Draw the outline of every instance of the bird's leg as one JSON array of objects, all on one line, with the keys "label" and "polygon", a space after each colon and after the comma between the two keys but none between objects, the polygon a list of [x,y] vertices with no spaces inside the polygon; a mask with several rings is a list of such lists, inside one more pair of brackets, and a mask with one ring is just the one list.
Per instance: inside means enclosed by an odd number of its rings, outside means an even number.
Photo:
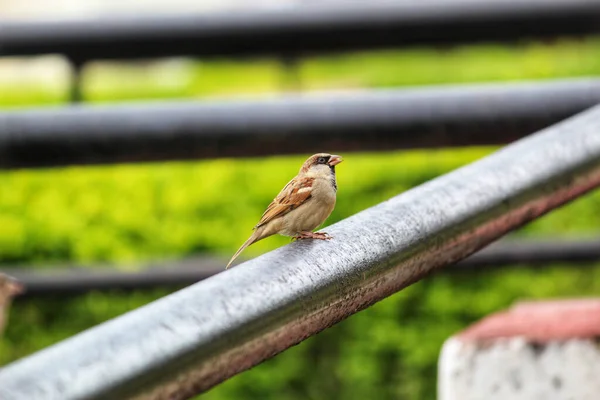
[{"label": "bird's leg", "polygon": [[330,236],[325,232],[318,232],[302,231],[297,235],[292,238],[295,239],[310,239],[329,240],[333,238]]}]

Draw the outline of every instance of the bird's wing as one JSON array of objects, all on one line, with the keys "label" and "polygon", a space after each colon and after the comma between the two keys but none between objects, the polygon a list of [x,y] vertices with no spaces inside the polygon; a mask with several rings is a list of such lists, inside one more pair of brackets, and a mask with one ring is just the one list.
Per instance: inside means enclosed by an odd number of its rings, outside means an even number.
[{"label": "bird's wing", "polygon": [[280,217],[297,208],[309,199],[311,195],[314,178],[304,177],[302,178],[296,177],[287,184],[273,201],[272,201],[263,214],[259,222],[255,227],[255,229],[266,224],[276,218]]}]

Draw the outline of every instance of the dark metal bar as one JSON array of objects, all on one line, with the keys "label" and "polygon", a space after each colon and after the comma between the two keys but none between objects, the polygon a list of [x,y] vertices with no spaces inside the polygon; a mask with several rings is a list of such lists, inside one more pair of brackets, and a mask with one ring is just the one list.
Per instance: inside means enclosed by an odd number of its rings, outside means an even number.
[{"label": "dark metal bar", "polygon": [[72,72],[71,78],[70,87],[69,99],[71,103],[79,103],[83,100],[82,85],[82,74],[83,64],[76,62],[71,62]]},{"label": "dark metal bar", "polygon": [[58,53],[82,62],[94,59],[124,59],[187,55],[197,56],[298,55],[325,52],[413,45],[442,45],[491,41],[508,41],[596,33],[600,32],[600,3],[592,0],[530,0],[526,2],[508,2],[501,0],[429,0],[425,1],[389,1],[345,2],[341,4],[308,4],[296,7],[191,15],[161,17],[117,16],[94,19],[26,22],[2,21],[0,25],[0,55],[30,55],[48,53]]},{"label": "dark metal bar", "polygon": [[550,240],[518,240],[514,239],[499,241],[463,260],[452,267],[443,270],[447,272],[466,270],[479,270],[491,267],[501,267],[513,265],[544,267],[553,263],[567,263],[572,266],[581,265],[593,265],[592,263],[600,261],[600,238],[579,241],[554,239]]},{"label": "dark metal bar", "polygon": [[3,400],[148,399],[184,399],[206,390],[231,376],[272,356],[417,281],[435,269],[461,260],[512,230],[600,185],[600,110],[600,105],[578,116],[512,144],[485,158],[406,192],[327,228],[334,239],[330,241],[298,241],[235,267],[4,367],[0,372],[0,396]]},{"label": "dark metal bar", "polygon": [[155,103],[103,106],[76,106],[64,108],[0,112],[0,168],[55,166],[77,164],[110,163],[237,156],[258,156],[297,153],[312,153],[330,149],[338,151],[357,151],[436,146],[495,144],[505,143],[552,124],[600,102],[600,80],[577,79],[536,83],[444,86],[406,90],[357,91],[333,94],[291,95],[282,98],[250,101]]},{"label": "dark metal bar", "polygon": [[0,268],[2,272],[14,277],[25,285],[27,289],[23,296],[56,295],[68,295],[97,290],[131,290],[164,287],[186,286],[197,282],[223,271],[227,261],[218,258],[197,257],[182,260],[172,261],[154,262],[132,271],[115,269],[108,266],[104,267],[73,267],[51,268],[39,270],[21,267]]},{"label": "dark metal bar", "polygon": [[[15,267],[1,268],[0,271],[16,278],[28,288],[24,296],[67,295],[97,290],[131,290],[164,287],[176,287],[190,285],[223,271],[227,260],[207,257],[194,257],[182,260],[155,262],[141,266],[132,271],[115,269],[109,266],[101,267],[86,267],[82,266],[55,268],[33,269],[25,267]],[[600,260],[600,239],[578,241],[568,240],[517,240],[513,239],[497,242],[454,265],[450,266],[442,271],[449,273],[466,270],[479,270],[512,265],[544,267],[552,263],[568,263],[572,266],[588,266]]]}]

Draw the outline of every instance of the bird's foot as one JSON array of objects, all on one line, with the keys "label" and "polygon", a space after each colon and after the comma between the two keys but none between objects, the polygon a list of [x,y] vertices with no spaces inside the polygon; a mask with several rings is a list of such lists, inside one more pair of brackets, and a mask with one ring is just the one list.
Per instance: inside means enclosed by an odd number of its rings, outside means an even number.
[{"label": "bird's foot", "polygon": [[297,235],[292,238],[297,240],[304,239],[310,239],[329,240],[333,238],[330,236],[325,232],[318,232],[302,231]]}]

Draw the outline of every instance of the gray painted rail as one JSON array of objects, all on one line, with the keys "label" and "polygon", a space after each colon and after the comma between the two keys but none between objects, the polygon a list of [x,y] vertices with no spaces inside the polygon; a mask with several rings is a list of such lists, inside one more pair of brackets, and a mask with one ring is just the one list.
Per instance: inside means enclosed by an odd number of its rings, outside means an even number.
[{"label": "gray painted rail", "polygon": [[296,242],[237,266],[7,366],[0,371],[0,396],[3,400],[148,399],[184,399],[208,389],[231,376],[260,362],[417,281],[433,270],[464,258],[513,229],[600,185],[600,111],[598,107],[510,145],[486,158],[431,181],[326,228],[335,240]]},{"label": "gray painted rail", "polygon": [[502,0],[428,0],[424,1],[381,1],[307,4],[300,6],[192,15],[178,15],[162,17],[118,16],[80,20],[40,21],[0,21],[0,55],[64,54],[77,65],[94,59],[124,59],[187,55],[207,57],[216,56],[274,55],[284,57],[315,53],[412,45],[440,45],[492,41],[511,41],[535,38],[548,38],[600,32],[600,4],[592,0],[529,0],[525,2],[509,2]]},{"label": "gray painted rail", "polygon": [[504,144],[550,125],[600,103],[600,79],[570,79],[561,81],[474,85],[447,85],[435,87],[399,90],[355,91],[333,94],[289,95],[276,99],[210,102],[149,103],[108,106],[83,106],[4,112],[0,113],[0,168],[55,166],[78,164],[108,163],[237,156],[260,156],[287,153],[313,153],[327,149],[339,151],[358,151],[431,146]]}]

